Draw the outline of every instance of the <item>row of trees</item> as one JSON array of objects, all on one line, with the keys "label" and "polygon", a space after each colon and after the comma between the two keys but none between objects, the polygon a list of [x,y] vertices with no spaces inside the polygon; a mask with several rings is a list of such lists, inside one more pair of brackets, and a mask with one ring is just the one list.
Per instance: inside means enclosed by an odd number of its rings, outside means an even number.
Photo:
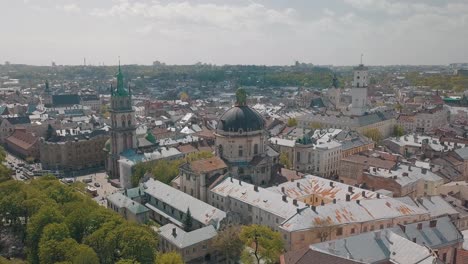
[{"label": "row of trees", "polygon": [[456,92],[463,92],[468,86],[468,77],[461,75],[436,74],[426,75],[422,75],[416,72],[407,73],[406,77],[410,84],[417,86],[428,86],[432,89],[448,90],[452,90]]},{"label": "row of trees", "polygon": [[[85,263],[90,264],[97,263],[174,263],[172,262],[161,262],[157,256],[157,236],[150,227],[128,222],[115,212],[100,206],[90,198],[69,186],[62,184],[53,176],[44,176],[39,179],[33,180],[28,183],[10,180],[0,184],[0,223],[0,227],[4,232],[8,231],[25,244],[28,263]],[[166,258],[163,254],[160,259]]]}]

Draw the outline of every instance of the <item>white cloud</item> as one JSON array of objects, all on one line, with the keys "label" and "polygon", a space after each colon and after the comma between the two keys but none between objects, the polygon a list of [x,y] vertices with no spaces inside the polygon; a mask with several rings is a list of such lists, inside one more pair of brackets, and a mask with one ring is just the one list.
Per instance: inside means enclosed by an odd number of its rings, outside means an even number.
[{"label": "white cloud", "polygon": [[221,28],[231,30],[242,30],[275,24],[291,25],[297,23],[295,19],[295,10],[291,8],[281,10],[271,9],[257,3],[251,3],[245,6],[225,5],[218,5],[210,3],[202,4],[195,4],[188,2],[179,2],[163,4],[156,1],[151,3],[140,1],[132,1],[122,0],[108,9],[93,9],[90,15],[101,17],[115,16],[120,17],[142,17],[150,20],[154,22],[163,23],[195,24]]},{"label": "white cloud", "polygon": [[66,4],[61,6],[57,6],[57,10],[58,9],[62,10],[68,13],[78,13],[82,10],[81,9],[78,5],[74,3],[69,3],[71,4]]}]

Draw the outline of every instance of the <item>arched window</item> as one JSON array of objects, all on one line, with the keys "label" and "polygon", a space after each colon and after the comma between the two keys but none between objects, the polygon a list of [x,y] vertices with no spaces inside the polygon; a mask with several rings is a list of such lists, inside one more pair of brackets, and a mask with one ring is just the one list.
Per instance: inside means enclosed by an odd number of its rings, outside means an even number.
[{"label": "arched window", "polygon": [[127,116],[128,127],[129,126],[130,128],[132,120],[130,119],[132,119],[129,113]]},{"label": "arched window", "polygon": [[128,148],[132,148],[133,146],[133,137],[131,133],[127,134],[127,144]]},{"label": "arched window", "polygon": [[125,132],[122,136],[123,150],[129,149],[128,148],[127,135]]},{"label": "arched window", "polygon": [[254,155],[257,155],[258,153],[258,144],[254,144]]},{"label": "arched window", "polygon": [[126,122],[125,117],[123,114],[121,117],[122,127],[125,127],[126,126]]}]

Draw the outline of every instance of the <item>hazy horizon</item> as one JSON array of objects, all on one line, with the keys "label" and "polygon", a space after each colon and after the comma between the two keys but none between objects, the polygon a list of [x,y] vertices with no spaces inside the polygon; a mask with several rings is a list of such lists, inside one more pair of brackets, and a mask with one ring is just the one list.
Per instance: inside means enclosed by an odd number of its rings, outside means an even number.
[{"label": "hazy horizon", "polygon": [[7,61],[16,64],[47,66],[53,61],[58,65],[82,65],[85,57],[88,64],[112,66],[117,64],[119,55],[123,64],[151,65],[156,60],[171,65],[191,65],[199,62],[218,65],[267,65],[278,66],[291,65],[296,61],[318,65],[351,66],[360,63],[360,53],[364,53],[364,64],[379,66],[404,65],[447,65],[451,63],[468,62],[468,52],[463,52],[468,46],[468,1],[454,0],[403,1],[399,0],[358,0],[298,1],[262,0],[255,1],[241,0],[234,1],[224,0],[162,1],[142,0],[34,0],[10,1],[2,0],[0,8],[5,11],[0,18],[2,41],[0,52],[0,63]]}]

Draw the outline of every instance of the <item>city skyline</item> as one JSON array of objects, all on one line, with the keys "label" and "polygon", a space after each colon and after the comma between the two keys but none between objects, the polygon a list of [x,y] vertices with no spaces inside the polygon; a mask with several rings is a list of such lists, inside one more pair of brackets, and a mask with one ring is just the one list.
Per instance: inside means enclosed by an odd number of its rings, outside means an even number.
[{"label": "city skyline", "polygon": [[359,63],[360,55],[364,53],[364,63],[371,65],[437,65],[468,61],[468,54],[460,52],[468,43],[468,34],[463,34],[468,25],[468,3],[461,1],[427,1],[365,0],[299,1],[246,1],[206,0],[188,1],[105,0],[98,3],[88,0],[26,0],[22,1],[1,1],[0,7],[7,11],[0,20],[5,25],[14,25],[0,29],[0,33],[4,36],[0,60],[23,64],[48,65],[53,61],[60,65],[82,65],[84,57],[89,65],[116,65],[119,55],[126,64],[150,64],[156,60],[170,64],[193,64],[199,62],[221,65],[228,64],[289,65],[297,61],[322,65],[354,65]]}]

